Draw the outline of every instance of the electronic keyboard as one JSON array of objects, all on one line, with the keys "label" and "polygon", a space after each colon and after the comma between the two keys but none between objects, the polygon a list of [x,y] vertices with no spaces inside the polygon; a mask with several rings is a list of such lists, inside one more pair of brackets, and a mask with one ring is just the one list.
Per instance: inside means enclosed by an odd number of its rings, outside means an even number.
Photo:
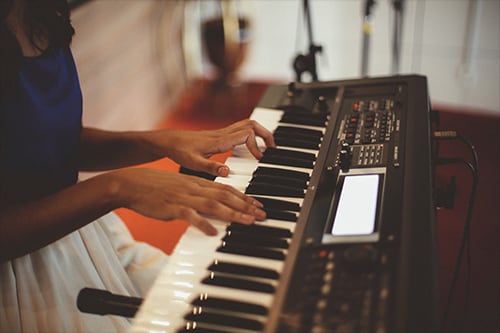
[{"label": "electronic keyboard", "polygon": [[236,147],[226,162],[231,169],[230,176],[213,180],[229,184],[261,201],[267,214],[267,220],[248,226],[211,219],[220,234],[209,238],[193,227],[188,228],[133,320],[132,332],[292,333],[355,332],[431,332],[437,330],[436,246],[430,135],[430,112],[426,78],[418,75],[399,76],[270,86],[250,116],[273,132],[277,147],[264,149],[262,160],[256,161],[243,145]]}]

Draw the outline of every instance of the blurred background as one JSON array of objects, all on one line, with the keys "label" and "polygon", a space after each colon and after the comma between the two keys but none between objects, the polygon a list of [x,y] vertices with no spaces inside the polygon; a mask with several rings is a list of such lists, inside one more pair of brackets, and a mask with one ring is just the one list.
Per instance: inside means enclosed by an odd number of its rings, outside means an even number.
[{"label": "blurred background", "polygon": [[[363,27],[367,2],[363,0],[309,0],[309,9],[314,42],[323,49],[316,56],[318,78],[323,81],[368,76],[394,75],[393,37],[397,26],[400,37],[399,67],[396,74],[416,73],[428,76],[430,94],[433,104],[500,116],[500,0],[404,0],[398,24],[393,0],[374,0],[369,16],[370,31],[366,73],[362,74],[363,48]],[[73,8],[72,18],[77,31],[73,46],[86,98],[86,119],[92,123],[97,122],[107,127],[143,128],[152,127],[191,79],[198,77],[213,77],[215,70],[207,58],[201,39],[201,23],[217,12],[218,1],[143,0],[139,1],[121,0],[72,0]],[[246,45],[245,56],[238,70],[238,78],[242,80],[285,82],[294,80],[293,61],[297,55],[307,53],[310,42],[302,0],[241,0],[233,1],[232,10],[248,20],[248,27],[242,32]]]}]

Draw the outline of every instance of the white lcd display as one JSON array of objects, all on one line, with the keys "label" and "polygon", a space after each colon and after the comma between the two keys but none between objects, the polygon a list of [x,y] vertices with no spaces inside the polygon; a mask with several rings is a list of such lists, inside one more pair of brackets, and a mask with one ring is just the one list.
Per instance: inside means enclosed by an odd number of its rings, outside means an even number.
[{"label": "white lcd display", "polygon": [[379,182],[380,174],[371,174],[369,175],[357,175],[345,176],[331,232],[335,236],[346,236],[365,235],[373,233],[375,228]]}]

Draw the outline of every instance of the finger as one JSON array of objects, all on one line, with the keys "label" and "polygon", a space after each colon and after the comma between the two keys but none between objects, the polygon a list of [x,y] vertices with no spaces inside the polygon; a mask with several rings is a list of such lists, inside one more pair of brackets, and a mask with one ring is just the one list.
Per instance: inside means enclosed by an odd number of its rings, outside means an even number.
[{"label": "finger", "polygon": [[[215,188],[221,191],[227,191],[233,195],[250,204],[257,207],[262,208],[264,205],[257,200],[241,192],[235,188],[229,185],[215,182],[204,179],[198,177],[194,177],[192,181],[192,185],[194,185],[205,188]],[[200,191],[199,187],[194,187],[188,192],[192,195],[199,195]]]},{"label": "finger", "polygon": [[254,120],[248,120],[246,129],[241,131],[244,136],[245,141],[244,142],[247,148],[252,155],[257,159],[261,159],[263,155],[256,138],[257,136],[261,137],[264,141],[267,147],[275,147],[274,137],[272,133]]},{"label": "finger", "polygon": [[221,164],[216,164],[217,169],[216,174],[219,176],[226,177],[230,174],[229,173],[230,170],[228,166]]},{"label": "finger", "polygon": [[[251,213],[236,209],[233,208],[214,198],[208,197],[192,197],[189,205],[193,205],[200,213],[216,217],[225,221],[239,223],[248,225],[254,223],[257,217]],[[258,209],[253,205],[253,211]]]},{"label": "finger", "polygon": [[226,145],[225,150],[232,148],[241,144],[245,144],[250,153],[257,159],[261,159],[263,155],[259,148],[255,138],[255,134],[251,127],[247,127],[231,133],[226,134],[225,139],[223,144]]},{"label": "finger", "polygon": [[206,191],[210,196],[210,197],[228,207],[233,210],[234,210],[253,216],[257,220],[263,220],[267,217],[265,211],[261,209],[264,206],[253,198],[244,195],[244,197],[232,195],[234,194],[229,191],[216,189],[210,189]]},{"label": "finger", "polygon": [[242,121],[235,123],[228,127],[229,133],[239,132],[240,131],[244,131],[250,129],[254,132],[254,137],[258,136],[263,139],[267,147],[275,147],[275,143],[273,134],[267,129],[255,120],[246,119]]},{"label": "finger", "polygon": [[[206,214],[211,214],[227,220],[235,219],[235,221],[244,223],[251,222],[255,219],[263,221],[266,217],[266,213],[261,209],[263,205],[255,199],[237,190],[229,185],[205,181],[202,179],[201,186],[188,194],[191,198],[187,197],[185,201],[189,200],[190,206],[195,208],[199,211]],[[248,215],[254,217],[250,220],[245,216],[232,216],[233,211],[239,212]],[[226,206],[221,208],[219,204]],[[203,201],[199,199],[208,199]]]},{"label": "finger", "polygon": [[222,163],[201,157],[200,157],[196,159],[196,166],[198,170],[198,171],[202,171],[210,174],[214,176],[218,176],[227,177],[229,174],[229,167]]},{"label": "finger", "polygon": [[168,205],[167,209],[172,210],[175,216],[188,222],[197,228],[205,234],[210,236],[214,236],[218,233],[216,228],[209,223],[208,220],[199,215],[195,209],[189,207],[177,205]]},{"label": "finger", "polygon": [[272,132],[271,132],[256,121],[252,121],[253,123],[253,127],[255,134],[263,139],[266,144],[267,147],[274,147],[276,146]]},{"label": "finger", "polygon": [[250,153],[257,159],[261,159],[263,156],[263,154],[260,149],[256,140],[255,133],[252,131],[250,131],[247,136],[246,139],[245,144]]}]

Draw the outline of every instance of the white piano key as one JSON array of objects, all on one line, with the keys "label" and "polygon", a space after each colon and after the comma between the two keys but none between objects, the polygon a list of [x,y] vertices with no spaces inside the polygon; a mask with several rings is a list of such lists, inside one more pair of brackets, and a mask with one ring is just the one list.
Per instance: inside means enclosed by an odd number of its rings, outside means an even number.
[{"label": "white piano key", "polygon": [[250,119],[255,120],[264,127],[270,131],[273,132],[285,112],[281,110],[272,109],[268,108],[256,107],[252,112]]},{"label": "white piano key", "polygon": [[252,176],[246,175],[229,174],[227,177],[217,177],[214,181],[219,183],[233,186],[241,192],[244,192]]},{"label": "white piano key", "polygon": [[296,224],[295,222],[284,221],[272,219],[267,219],[263,221],[256,221],[255,224],[265,226],[275,227],[290,230],[293,234]]},{"label": "white piano key", "polygon": [[249,159],[233,156],[232,156],[227,159],[225,163],[230,169],[230,174],[241,175],[247,175],[251,176],[253,172],[257,167],[259,163],[256,159]]},{"label": "white piano key", "polygon": [[317,157],[319,152],[319,150],[317,150],[301,148],[294,147],[284,146],[277,145],[277,148],[282,149],[291,150],[295,151],[308,153],[313,154]]}]

